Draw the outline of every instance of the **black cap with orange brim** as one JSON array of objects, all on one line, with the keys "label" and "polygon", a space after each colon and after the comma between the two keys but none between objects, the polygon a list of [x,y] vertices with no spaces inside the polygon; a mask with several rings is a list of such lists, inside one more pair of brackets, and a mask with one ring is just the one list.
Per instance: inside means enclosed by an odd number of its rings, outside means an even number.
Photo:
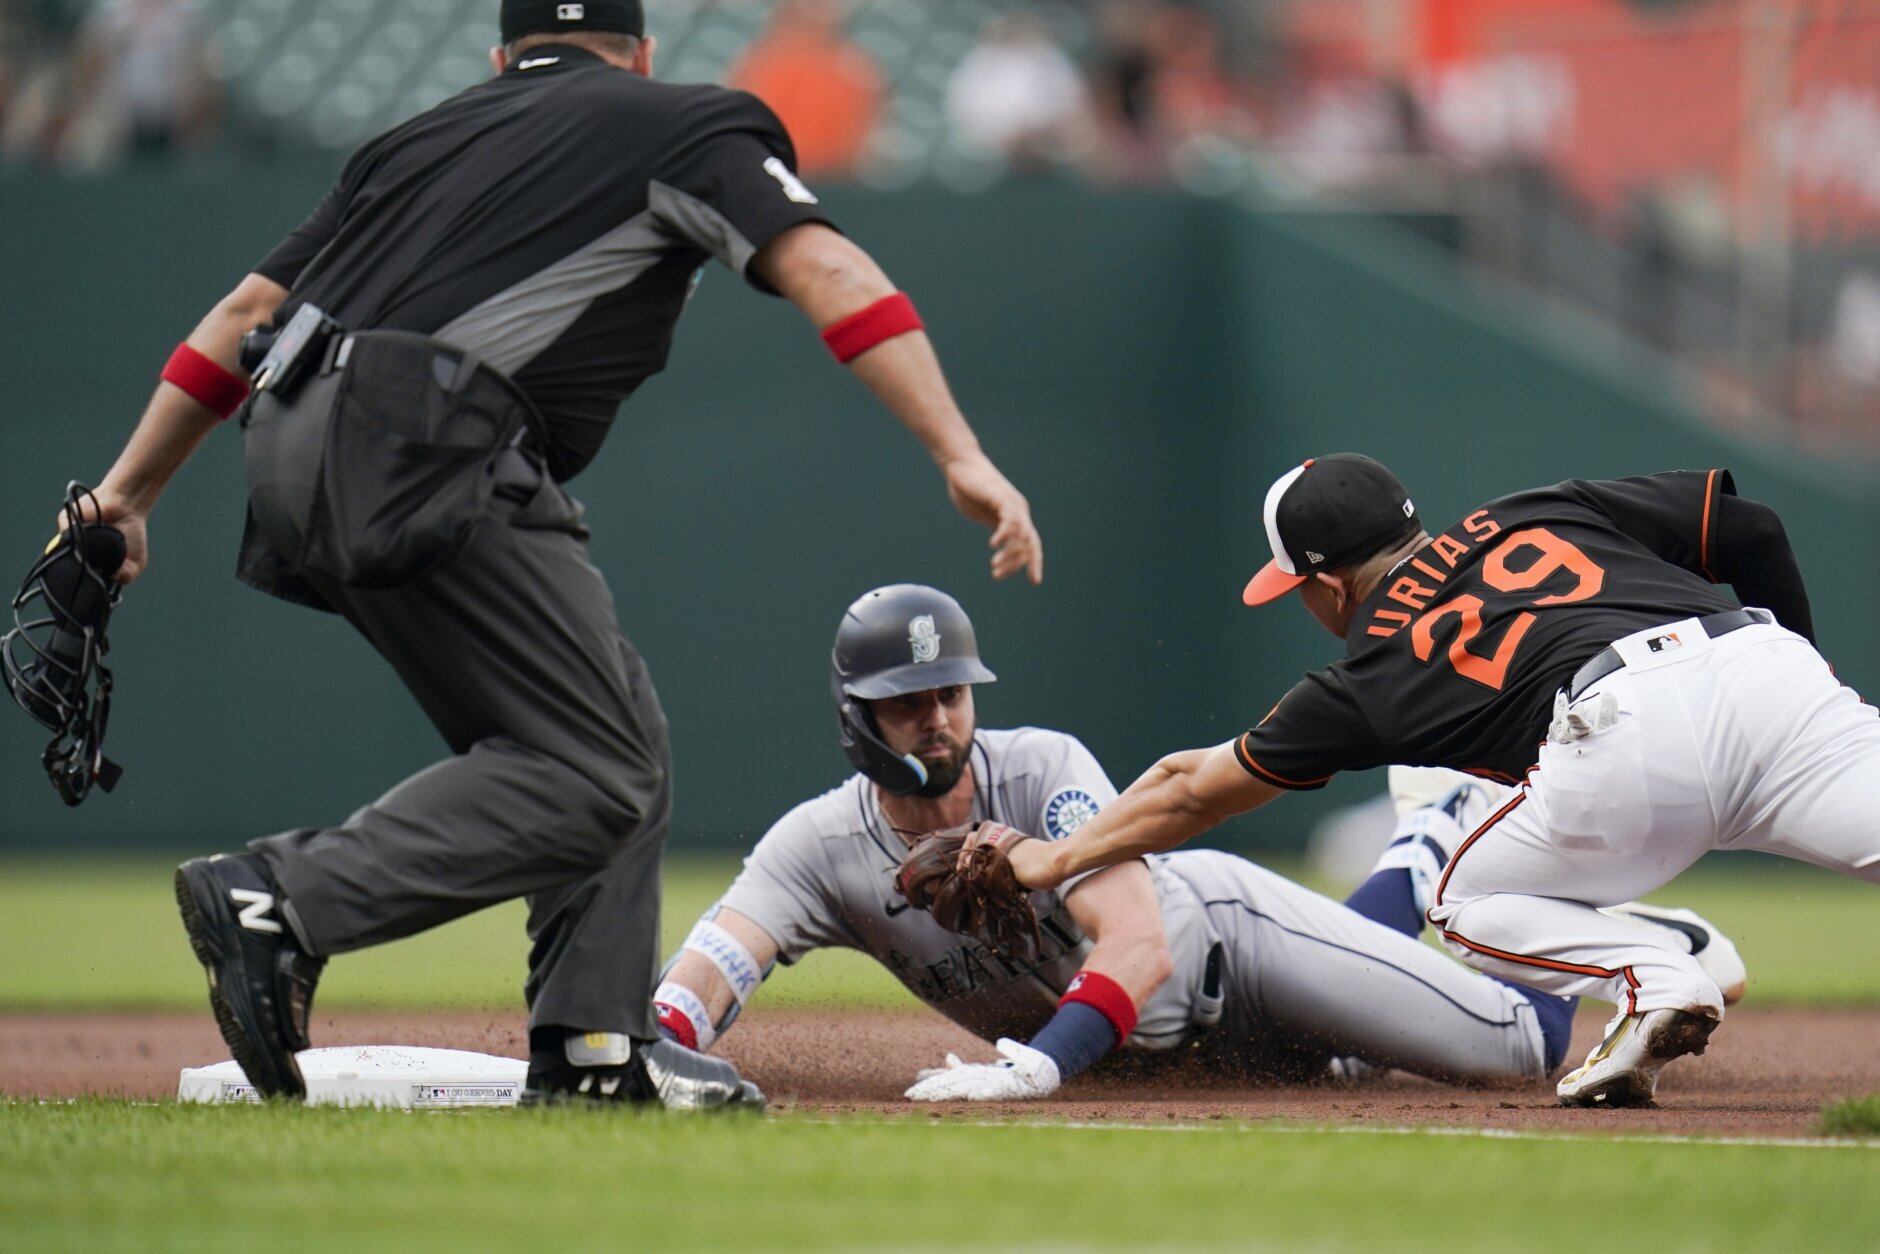
[{"label": "black cap with orange brim", "polygon": [[1246,584],[1242,600],[1249,606],[1265,604],[1300,586],[1311,573],[1338,569],[1370,556],[1421,525],[1402,482],[1384,465],[1359,453],[1338,453],[1308,460],[1278,478],[1268,490],[1262,516],[1274,557]]}]

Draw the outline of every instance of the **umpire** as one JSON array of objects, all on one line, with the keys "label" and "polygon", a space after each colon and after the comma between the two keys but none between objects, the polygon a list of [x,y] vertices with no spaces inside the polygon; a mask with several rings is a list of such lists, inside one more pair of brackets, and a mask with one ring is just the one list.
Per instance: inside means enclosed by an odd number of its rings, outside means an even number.
[{"label": "umpire", "polygon": [[622,400],[664,365],[676,320],[709,257],[800,307],[830,347],[931,453],[961,514],[992,528],[992,575],[1042,577],[1042,548],[1025,500],[985,455],[951,397],[917,313],[866,254],[835,231],[795,172],[791,140],[755,97],[717,87],[655,84],[640,0],[504,0],[494,76],[364,146],[317,208],[179,346],[126,449],[97,491],[100,514],[128,537],[127,581],[146,566],[146,516],[169,479],[221,419],[241,411],[250,501],[239,576],[269,593],[343,615],[389,661],[453,751],[337,827],[296,829],[178,869],[177,898],[225,1039],[252,1082],[269,1096],[305,1093],[294,1051],[307,1047],[310,1000],[326,957],[403,937],[519,895],[529,899],[531,1054],[525,1101],[638,1101],[682,1108],[762,1104],[730,1066],[659,1041],[650,1001],[657,969],[660,865],[671,809],[668,726],[641,658],[619,626],[610,589],[589,561],[581,507],[561,487],[594,457]]}]

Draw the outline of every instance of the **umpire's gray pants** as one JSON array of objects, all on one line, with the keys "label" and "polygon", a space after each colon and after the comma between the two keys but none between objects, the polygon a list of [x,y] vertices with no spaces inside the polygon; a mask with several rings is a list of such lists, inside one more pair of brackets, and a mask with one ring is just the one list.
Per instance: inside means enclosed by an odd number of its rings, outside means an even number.
[{"label": "umpire's gray pants", "polygon": [[[455,755],[411,777],[337,827],[300,829],[253,842],[278,879],[297,931],[320,955],[338,954],[410,935],[516,896],[528,896],[531,951],[526,989],[532,1025],[656,1036],[650,1001],[657,971],[661,860],[672,808],[668,726],[643,661],[618,624],[612,594],[588,558],[580,506],[518,452],[504,455],[505,490],[465,551],[442,569],[391,590],[349,588],[313,576],[308,580],[389,660]],[[283,522],[256,517],[270,533]]]}]

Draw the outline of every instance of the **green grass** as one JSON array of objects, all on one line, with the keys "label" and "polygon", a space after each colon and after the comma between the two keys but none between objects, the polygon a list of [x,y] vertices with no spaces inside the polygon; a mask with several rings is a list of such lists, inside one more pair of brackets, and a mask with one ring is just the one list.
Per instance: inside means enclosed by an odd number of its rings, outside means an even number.
[{"label": "green grass", "polygon": [[[0,1009],[199,1009],[204,1000],[202,975],[177,920],[171,878],[176,860],[140,858],[15,858],[0,860]],[[318,999],[322,1009],[512,1009],[520,1005],[528,948],[523,905],[513,901],[412,938],[334,959],[323,977]],[[766,1005],[829,1008],[912,1007],[912,998],[875,963],[853,952],[821,951],[774,981],[764,994]],[[698,917],[724,890],[739,867],[737,859],[669,860],[663,914],[664,952],[675,950]]]},{"label": "green grass", "polygon": [[1839,1136],[1880,1137],[1880,1092],[1863,1098],[1849,1099],[1829,1104],[1823,1109],[1818,1128],[1824,1135]]},{"label": "green grass", "polygon": [[979,1125],[952,1118],[822,1124],[786,1115],[765,1121],[615,1117],[587,1112],[471,1112],[431,1115],[283,1108],[142,1106],[92,1102],[60,1106],[0,1105],[0,1229],[10,1250],[253,1249],[279,1250],[668,1249],[1169,1249],[1582,1250],[1612,1243],[1648,1250],[1870,1249],[1880,1222],[1880,1150],[1373,1135],[1221,1124],[1195,1130]]},{"label": "green grass", "polygon": [[[201,976],[176,921],[170,883],[171,861],[145,858],[14,858],[0,861],[0,1009],[99,1007],[196,1010],[203,1003]],[[1874,887],[1801,865],[1770,860],[1717,859],[1683,877],[1652,899],[1695,907],[1733,934],[1751,972],[1750,1005],[1880,1005],[1880,895]],[[319,994],[322,1008],[504,1009],[518,1006],[526,953],[522,908],[513,902],[405,941],[338,958],[330,965]],[[827,950],[773,977],[759,998],[768,1007],[843,1008],[912,1007],[912,999],[874,963],[854,953]],[[718,896],[738,868],[735,859],[694,859],[669,862],[664,922],[666,952],[675,948],[700,912]]]}]

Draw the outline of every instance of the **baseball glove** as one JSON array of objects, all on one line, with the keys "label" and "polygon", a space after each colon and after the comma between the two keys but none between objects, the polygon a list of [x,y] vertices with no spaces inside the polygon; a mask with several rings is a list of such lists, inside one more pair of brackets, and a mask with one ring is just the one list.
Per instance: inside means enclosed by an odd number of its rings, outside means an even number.
[{"label": "baseball glove", "polygon": [[[917,841],[906,854],[896,878],[897,889],[912,906],[929,912],[944,929],[980,940],[996,952],[1019,962],[1036,961],[1040,945],[1039,923],[1027,889],[1017,881],[1005,852],[1019,841],[1032,838],[1003,824],[981,823],[931,833]],[[967,837],[979,833],[969,849]]]}]

